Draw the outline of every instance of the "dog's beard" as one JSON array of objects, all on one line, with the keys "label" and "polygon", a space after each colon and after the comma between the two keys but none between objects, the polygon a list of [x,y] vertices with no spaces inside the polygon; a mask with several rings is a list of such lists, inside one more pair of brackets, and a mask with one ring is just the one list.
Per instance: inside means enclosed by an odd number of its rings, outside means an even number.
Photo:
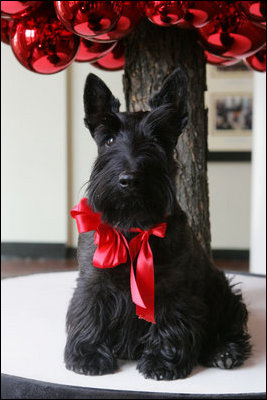
[{"label": "dog's beard", "polygon": [[[112,177],[110,173],[107,175],[102,171],[96,174],[93,172],[87,192],[89,202],[96,212],[101,212],[103,221],[121,230],[128,230],[134,227],[143,229],[147,229],[163,221],[167,216],[172,214],[176,200],[174,185],[167,174],[163,174],[159,177],[152,177],[146,182],[131,190],[121,190],[118,186],[117,181],[117,177]],[[108,181],[105,176],[109,177]]]}]

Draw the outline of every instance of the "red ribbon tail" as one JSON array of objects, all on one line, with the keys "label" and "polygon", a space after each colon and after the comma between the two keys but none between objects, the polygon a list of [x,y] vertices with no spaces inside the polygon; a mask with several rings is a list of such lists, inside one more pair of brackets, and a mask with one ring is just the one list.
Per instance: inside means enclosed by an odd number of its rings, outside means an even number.
[{"label": "red ribbon tail", "polygon": [[130,256],[131,262],[130,281],[131,294],[132,296],[132,301],[138,306],[145,309],[146,307],[139,290],[136,280],[134,272],[133,264],[134,262],[134,257],[132,253],[132,249],[129,246],[127,241],[125,237],[121,234],[122,237],[126,248],[127,248]]},{"label": "red ribbon tail", "polygon": [[145,307],[139,307],[139,304],[136,310],[139,317],[155,324],[154,307],[154,269],[153,256],[151,248],[148,241],[149,237],[148,235],[142,237],[143,238],[140,251],[137,259],[136,270],[136,278],[138,287],[143,300],[144,300]]},{"label": "red ribbon tail", "polygon": [[136,313],[140,319],[143,319],[149,322],[156,324],[155,319],[154,312],[154,308],[153,306],[153,311],[151,308],[147,309],[137,306],[136,307]]}]

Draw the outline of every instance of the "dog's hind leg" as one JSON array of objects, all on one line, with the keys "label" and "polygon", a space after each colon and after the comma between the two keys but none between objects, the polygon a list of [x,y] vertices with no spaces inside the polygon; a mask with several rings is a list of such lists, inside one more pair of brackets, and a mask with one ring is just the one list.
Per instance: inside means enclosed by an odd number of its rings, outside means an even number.
[{"label": "dog's hind leg", "polygon": [[251,352],[251,346],[249,342],[249,335],[245,333],[239,337],[233,338],[232,337],[231,341],[225,341],[225,343],[221,343],[211,356],[203,364],[209,367],[217,367],[225,369],[229,369],[241,366],[244,362],[249,356]]},{"label": "dog's hind leg", "polygon": [[246,359],[250,356],[251,352],[250,336],[247,331],[247,321],[248,315],[246,307],[243,302],[241,293],[237,292],[232,292],[230,287],[228,286],[226,291],[220,299],[220,304],[217,309],[213,310],[213,313],[217,313],[216,317],[211,315],[209,319],[213,321],[217,318],[217,327],[213,326],[207,337],[207,345],[203,347],[202,354],[200,360],[201,364],[210,367],[217,367],[227,369],[235,368],[242,365]]},{"label": "dog's hind leg", "polygon": [[67,315],[67,341],[64,356],[66,368],[80,374],[93,375],[100,375],[114,372],[117,368],[117,362],[113,354],[110,343],[109,320],[111,316],[113,304],[113,296],[106,288],[102,288],[101,285],[95,282],[89,283],[84,280],[78,280],[78,284],[70,304]]}]

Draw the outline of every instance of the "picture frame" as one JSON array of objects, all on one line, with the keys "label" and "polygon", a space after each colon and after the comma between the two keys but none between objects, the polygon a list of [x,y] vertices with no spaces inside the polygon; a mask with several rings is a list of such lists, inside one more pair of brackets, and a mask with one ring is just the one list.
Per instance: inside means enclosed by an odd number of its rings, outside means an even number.
[{"label": "picture frame", "polygon": [[216,93],[211,93],[209,97],[208,109],[209,123],[208,145],[209,151],[216,152],[251,152],[252,138],[252,127],[253,97],[251,92],[218,92]]}]

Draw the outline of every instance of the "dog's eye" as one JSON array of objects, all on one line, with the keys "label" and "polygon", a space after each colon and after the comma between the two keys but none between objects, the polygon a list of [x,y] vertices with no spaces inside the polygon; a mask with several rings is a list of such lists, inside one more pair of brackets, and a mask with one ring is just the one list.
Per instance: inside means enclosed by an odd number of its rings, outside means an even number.
[{"label": "dog's eye", "polygon": [[114,137],[109,137],[108,139],[107,137],[106,143],[105,141],[106,146],[111,147],[115,140]]}]

